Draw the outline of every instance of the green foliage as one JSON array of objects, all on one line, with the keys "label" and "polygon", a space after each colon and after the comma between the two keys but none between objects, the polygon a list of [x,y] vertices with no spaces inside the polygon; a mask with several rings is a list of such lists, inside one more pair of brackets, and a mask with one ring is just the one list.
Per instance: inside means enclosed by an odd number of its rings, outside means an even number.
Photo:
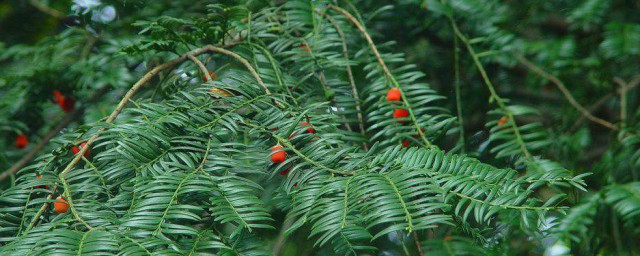
[{"label": "green foliage", "polygon": [[[74,16],[58,16],[60,26],[35,44],[0,44],[0,132],[7,142],[0,145],[0,166],[4,171],[30,150],[38,156],[0,180],[0,255],[90,254],[113,255],[397,255],[477,255],[552,254],[565,247],[573,254],[634,254],[640,249],[630,242],[640,239],[640,137],[637,91],[638,44],[640,31],[624,1],[527,1],[512,3],[473,0],[447,1],[311,1],[126,1],[96,1],[96,7],[77,0],[68,6],[33,4],[56,18],[57,7],[71,9]],[[55,105],[54,91],[79,101],[75,111],[65,114]],[[610,125],[581,120],[585,111],[575,111],[578,103]],[[271,148],[281,145],[288,155],[282,163],[271,162]],[[32,140],[26,150],[13,147],[13,139],[23,132]],[[58,196],[68,199],[69,211],[55,213],[52,206]],[[401,101],[386,101],[390,87],[402,90]],[[516,56],[522,56],[549,73],[543,76]],[[88,142],[86,157],[72,152],[81,142]],[[393,118],[396,109],[408,109],[407,118]],[[119,19],[109,20],[105,11],[113,7]],[[549,76],[563,81],[561,92],[548,90],[559,82]],[[603,106],[589,106],[604,97]],[[212,82],[202,78],[211,70]]]}]

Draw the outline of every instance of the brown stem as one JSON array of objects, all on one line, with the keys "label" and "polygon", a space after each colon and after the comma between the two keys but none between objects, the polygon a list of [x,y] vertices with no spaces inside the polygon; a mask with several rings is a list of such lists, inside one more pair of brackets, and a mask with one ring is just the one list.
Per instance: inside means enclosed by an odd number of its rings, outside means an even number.
[{"label": "brown stem", "polygon": [[213,81],[212,77],[210,76],[209,72],[205,66],[198,58],[191,55],[187,55],[188,58],[196,64],[207,79],[207,81]]},{"label": "brown stem", "polygon": [[34,7],[40,11],[52,16],[58,19],[62,19],[66,16],[63,13],[54,9],[50,8],[36,0],[30,0],[29,3]]},{"label": "brown stem", "polygon": [[[210,45],[209,45],[193,50],[179,57],[157,66],[144,75],[140,80],[135,83],[129,91],[125,94],[120,102],[106,120],[105,124],[111,124],[119,114],[128,102],[137,91],[150,80],[161,71],[175,67],[183,62],[190,56],[195,56],[209,52],[216,52],[231,56],[237,59],[245,65],[256,78],[261,85],[266,89],[262,81],[257,75],[254,69],[250,66],[248,62],[238,55],[234,53],[216,46]],[[75,167],[85,153],[99,136],[104,129],[105,128],[99,128],[94,135],[87,140],[85,145],[75,156],[62,172],[58,175],[64,186],[66,189],[68,186],[64,178],[65,174]],[[37,213],[36,213],[26,231],[29,231],[34,225],[47,207],[49,203],[45,202]],[[47,199],[52,199],[52,194],[48,194]],[[225,46],[228,47],[235,45],[235,43],[233,43]],[[70,191],[65,191],[65,194],[70,194]],[[267,89],[267,94],[271,93]],[[69,198],[69,202],[71,203],[71,198]],[[51,192],[54,193],[55,189]]]},{"label": "brown stem", "polygon": [[414,241],[415,244],[417,249],[420,256],[424,256],[424,254],[421,243],[420,243],[418,235],[416,231],[413,231],[412,234]]},{"label": "brown stem", "polygon": [[580,112],[588,119],[592,121],[608,128],[615,131],[620,130],[617,126],[607,121],[600,118],[594,116],[586,109],[582,105],[577,102],[570,92],[566,87],[563,82],[556,77],[544,71],[529,61],[523,56],[519,54],[514,54],[515,57],[524,65],[532,71],[537,74],[547,79],[556,85],[563,94],[569,103]]}]

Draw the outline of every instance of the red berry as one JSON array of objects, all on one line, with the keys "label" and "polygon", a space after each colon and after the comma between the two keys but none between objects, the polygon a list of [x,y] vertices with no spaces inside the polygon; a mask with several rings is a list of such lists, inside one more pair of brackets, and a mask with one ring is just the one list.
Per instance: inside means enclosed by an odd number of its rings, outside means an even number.
[{"label": "red berry", "polygon": [[303,126],[307,126],[311,127],[306,129],[308,130],[305,130],[309,133],[315,134],[316,133],[315,129],[311,126],[309,122],[303,122],[299,125]]},{"label": "red berry", "polygon": [[60,102],[60,99],[63,98],[62,92],[61,94],[59,91],[54,91],[53,94],[54,98],[59,102]]},{"label": "red berry", "polygon": [[402,147],[409,147],[411,142],[410,141],[409,139],[404,139],[402,142]]},{"label": "red berry", "polygon": [[57,99],[58,103],[58,104],[62,110],[66,113],[73,111],[75,103],[75,101],[74,99],[63,96],[62,97]]},{"label": "red berry", "polygon": [[[76,146],[75,145],[72,149],[74,155],[78,153],[82,148],[86,146],[86,142],[83,142],[80,146],[80,147]],[[88,157],[90,153],[90,150],[88,150],[84,153],[84,157]]]},{"label": "red berry", "polygon": [[59,213],[66,213],[69,207],[67,200],[66,200],[61,197],[57,197],[56,202],[54,202],[54,210]]},{"label": "red berry", "polygon": [[286,152],[284,151],[282,146],[278,145],[275,146],[271,148],[271,159],[273,163],[281,163],[285,161],[286,157]]},{"label": "red berry", "polygon": [[[407,110],[403,109],[395,109],[393,113],[393,117],[394,119],[405,118],[409,116],[409,112]],[[406,121],[397,121],[402,124],[406,123]]]},{"label": "red berry", "polygon": [[386,99],[387,99],[388,102],[393,101],[400,101],[402,96],[402,94],[399,89],[395,88],[392,88],[388,90]]},{"label": "red berry", "polygon": [[278,173],[283,176],[289,175],[287,174],[291,171],[288,169],[284,170],[283,170]]},{"label": "red berry", "polygon": [[[208,72],[212,79],[213,80],[215,80],[217,77],[218,76],[211,71],[210,71]],[[207,77],[205,76],[207,75],[203,75],[203,79],[206,83],[208,81]]]},{"label": "red berry", "polygon": [[15,146],[20,149],[26,148],[28,144],[28,139],[26,135],[25,134],[21,134],[17,136],[14,142]]}]

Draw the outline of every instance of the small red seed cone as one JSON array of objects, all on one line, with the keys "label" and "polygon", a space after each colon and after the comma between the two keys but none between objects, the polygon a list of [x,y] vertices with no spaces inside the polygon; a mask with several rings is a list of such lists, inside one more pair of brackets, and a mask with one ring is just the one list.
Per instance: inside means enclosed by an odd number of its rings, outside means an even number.
[{"label": "small red seed cone", "polygon": [[15,146],[20,149],[26,148],[28,145],[28,138],[25,134],[21,134],[17,136],[14,142]]}]

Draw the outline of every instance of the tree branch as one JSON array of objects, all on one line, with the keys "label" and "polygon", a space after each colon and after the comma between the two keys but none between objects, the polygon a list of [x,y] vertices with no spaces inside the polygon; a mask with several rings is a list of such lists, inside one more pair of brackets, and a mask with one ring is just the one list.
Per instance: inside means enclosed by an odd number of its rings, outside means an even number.
[{"label": "tree branch", "polygon": [[[360,104],[360,99],[355,82],[351,67],[349,64],[346,68],[349,80],[352,90],[356,105],[355,105],[357,112],[358,123],[360,130],[361,134],[366,137],[366,134],[364,126],[364,119],[362,115],[362,112]],[[328,14],[324,13],[324,15],[331,23],[338,33],[341,39],[343,51],[343,55],[346,60],[349,61],[349,54],[346,42],[346,38],[343,31],[340,27],[338,23]],[[367,143],[363,143],[365,150],[368,150],[368,146]]]},{"label": "tree branch", "polygon": [[64,19],[65,16],[66,15],[61,12],[57,10],[51,8],[43,4],[36,0],[29,0],[29,3],[34,7],[40,11],[47,14],[52,16],[58,19]]},{"label": "tree branch", "polygon": [[[381,56],[377,48],[372,39],[362,24],[352,15],[347,11],[339,7],[329,4],[326,8],[332,9],[340,13],[346,17],[350,22],[354,24],[365,38],[381,66],[384,72],[394,85],[394,87],[402,92],[402,89],[389,70]],[[404,93],[401,93],[403,101],[407,108],[409,115],[413,122],[420,137],[427,147],[435,147],[426,137],[422,129],[418,125],[417,119],[414,114],[412,109]]]},{"label": "tree branch", "polygon": [[523,56],[519,54],[514,53],[514,56],[524,65],[532,71],[537,74],[547,79],[556,85],[563,94],[569,103],[580,112],[588,119],[592,121],[608,128],[615,131],[620,130],[617,126],[607,121],[597,117],[593,116],[589,111],[576,101],[564,84],[563,82],[556,77],[544,71],[529,61]]},{"label": "tree branch", "polygon": [[[119,114],[136,92],[156,75],[161,71],[175,67],[183,62],[190,56],[197,56],[204,53],[211,52],[217,52],[232,56],[237,59],[245,65],[264,88],[267,89],[262,82],[248,62],[238,55],[234,53],[216,46],[210,45],[209,45],[193,50],[179,57],[157,66],[144,75],[140,80],[136,82],[124,96],[120,102],[106,120],[105,124],[111,124]],[[59,173],[59,179],[63,182],[64,188],[69,187],[66,183],[64,175],[77,165],[85,153],[100,135],[104,128],[99,128],[93,136],[88,139],[85,144],[66,167],[63,171]],[[35,215],[25,232],[28,232],[36,223],[39,218],[47,207],[50,202],[45,202],[40,209]],[[50,200],[55,192],[55,187],[51,194],[46,197]],[[235,42],[225,46],[223,47],[230,47],[235,45]],[[70,205],[72,204],[72,198],[69,196],[68,200]],[[70,195],[70,191],[66,191],[63,193]],[[267,90],[267,94],[271,93]]]}]

